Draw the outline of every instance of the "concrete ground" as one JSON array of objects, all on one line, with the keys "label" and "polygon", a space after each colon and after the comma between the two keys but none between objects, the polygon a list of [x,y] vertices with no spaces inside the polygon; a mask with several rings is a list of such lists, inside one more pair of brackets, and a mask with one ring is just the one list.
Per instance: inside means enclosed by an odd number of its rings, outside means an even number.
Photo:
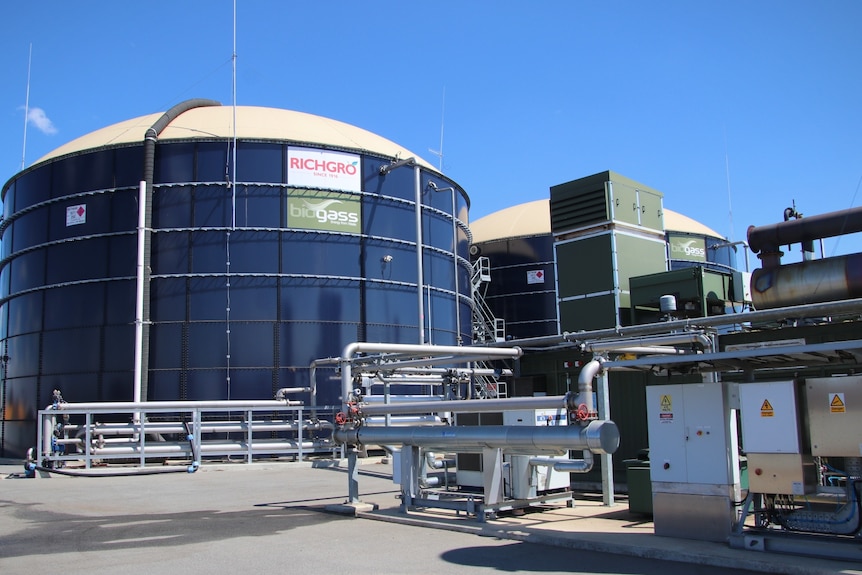
[{"label": "concrete ground", "polygon": [[[541,512],[501,515],[482,524],[473,517],[442,510],[405,513],[399,512],[398,486],[391,482],[391,467],[374,458],[364,460],[359,473],[360,497],[370,508],[357,514],[362,520],[348,520],[324,510],[346,501],[347,477],[342,462],[206,465],[195,474],[177,473],[156,476],[88,479],[61,477],[22,479],[23,465],[16,461],[0,461],[0,512],[0,573],[9,574],[55,570],[65,573],[152,573],[162,569],[229,574],[247,568],[263,573],[276,569],[308,573],[342,570],[365,573],[482,573],[488,570],[599,573],[721,573],[728,570],[768,573],[811,574],[831,573],[862,574],[862,566],[850,563],[735,549],[723,544],[655,536],[650,518],[630,513],[624,500],[609,508],[594,496],[578,496],[574,507],[548,506]],[[524,543],[546,546],[542,553],[525,553]]]}]

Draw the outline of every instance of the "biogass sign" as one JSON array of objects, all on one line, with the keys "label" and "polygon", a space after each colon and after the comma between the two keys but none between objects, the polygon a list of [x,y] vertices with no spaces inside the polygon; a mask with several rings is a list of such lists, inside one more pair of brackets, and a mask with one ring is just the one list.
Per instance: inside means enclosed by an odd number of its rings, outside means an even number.
[{"label": "biogass sign", "polygon": [[669,242],[671,255],[671,259],[703,262],[707,262],[705,240],[702,238],[687,236],[669,235]]},{"label": "biogass sign", "polygon": [[287,204],[287,217],[288,227],[294,229],[311,229],[325,231],[338,231],[350,233],[361,233],[361,202],[360,197],[348,194],[305,191],[294,191],[288,193]]}]

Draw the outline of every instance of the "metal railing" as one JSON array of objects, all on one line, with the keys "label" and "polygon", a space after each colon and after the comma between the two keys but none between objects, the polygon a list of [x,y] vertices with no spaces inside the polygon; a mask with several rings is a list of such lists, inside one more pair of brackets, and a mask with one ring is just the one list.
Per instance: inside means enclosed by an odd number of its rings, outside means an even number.
[{"label": "metal railing", "polygon": [[[240,457],[245,464],[262,457],[289,456],[301,461],[309,456],[323,453],[336,458],[342,449],[331,441],[335,408],[315,406],[313,412],[309,407],[293,405],[262,406],[239,402],[229,407],[207,407],[206,401],[195,407],[194,402],[176,402],[168,406],[159,406],[159,402],[143,403],[112,403],[104,407],[88,404],[82,407],[61,403],[38,412],[37,444],[39,448],[38,463],[46,467],[60,467],[72,462],[82,463],[86,469],[111,462],[144,467],[149,461],[184,460],[199,464],[205,459]],[[178,407],[179,403],[191,405]]]}]

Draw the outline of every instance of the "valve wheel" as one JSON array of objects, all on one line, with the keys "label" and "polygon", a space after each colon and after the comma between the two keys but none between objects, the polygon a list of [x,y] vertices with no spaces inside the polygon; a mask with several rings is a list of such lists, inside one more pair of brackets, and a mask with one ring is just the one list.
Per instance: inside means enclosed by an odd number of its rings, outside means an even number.
[{"label": "valve wheel", "polygon": [[586,404],[580,404],[577,408],[575,416],[578,421],[584,421],[589,418],[590,414]]}]

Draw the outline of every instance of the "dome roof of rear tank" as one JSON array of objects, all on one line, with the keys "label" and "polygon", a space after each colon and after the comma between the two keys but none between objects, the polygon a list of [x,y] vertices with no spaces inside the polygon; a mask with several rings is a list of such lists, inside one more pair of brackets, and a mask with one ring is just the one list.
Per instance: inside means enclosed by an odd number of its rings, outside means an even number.
[{"label": "dome roof of rear tank", "polygon": [[[478,244],[483,242],[520,237],[526,237],[551,234],[549,199],[542,199],[509,207],[483,217],[471,222],[470,227],[474,243]],[[664,207],[664,222],[666,231],[687,233],[718,238],[724,238],[719,233],[693,219]]]},{"label": "dome roof of rear tank", "polygon": [[[329,118],[291,110],[265,107],[236,106],[236,138],[246,140],[280,141],[323,146],[377,154],[388,157],[410,158],[414,156],[423,168],[434,169],[432,165],[406,149],[391,141],[361,128]],[[178,116],[159,134],[159,141],[233,138],[233,126],[234,108],[230,106],[206,106],[191,109]],[[142,142],[146,132],[165,112],[158,112],[116,123],[79,137],[57,148],[36,161],[34,165],[54,158],[95,149]]]}]

